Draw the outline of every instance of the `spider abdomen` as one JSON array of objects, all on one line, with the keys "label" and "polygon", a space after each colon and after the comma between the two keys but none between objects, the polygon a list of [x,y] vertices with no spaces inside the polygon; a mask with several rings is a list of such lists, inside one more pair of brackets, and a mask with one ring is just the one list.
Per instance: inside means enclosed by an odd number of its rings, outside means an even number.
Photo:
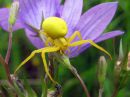
[{"label": "spider abdomen", "polygon": [[43,21],[42,27],[45,33],[47,33],[51,38],[56,39],[60,37],[63,37],[67,34],[68,30],[66,22],[62,19],[57,17],[50,17],[46,19]]}]

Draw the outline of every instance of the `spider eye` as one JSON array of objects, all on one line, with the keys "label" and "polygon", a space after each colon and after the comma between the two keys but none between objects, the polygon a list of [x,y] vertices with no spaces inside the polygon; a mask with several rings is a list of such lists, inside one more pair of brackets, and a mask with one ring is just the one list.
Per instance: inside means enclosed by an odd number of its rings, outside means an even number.
[{"label": "spider eye", "polygon": [[50,17],[46,19],[45,19],[42,24],[42,28],[43,28],[45,33],[47,33],[50,37],[55,38],[63,37],[67,34],[68,30],[66,22],[62,19],[57,17]]}]

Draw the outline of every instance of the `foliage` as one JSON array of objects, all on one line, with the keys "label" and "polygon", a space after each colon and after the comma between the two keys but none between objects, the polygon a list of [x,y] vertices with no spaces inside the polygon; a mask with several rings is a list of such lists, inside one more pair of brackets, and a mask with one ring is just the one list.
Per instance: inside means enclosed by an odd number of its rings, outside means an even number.
[{"label": "foliage", "polygon": [[[113,60],[107,60],[108,66],[107,74],[107,78],[104,84],[104,96],[102,97],[110,97],[112,94],[114,90],[114,81],[115,79],[113,75],[113,71],[118,57],[119,49],[119,41],[122,37],[123,42],[123,48],[126,53],[126,49],[130,50],[128,42],[129,44],[130,38],[130,11],[129,13],[130,7],[130,0],[119,0],[119,7],[117,13],[115,17],[111,23],[107,28],[105,32],[117,29],[121,29],[126,33],[121,37],[117,37],[112,39],[107,40],[99,44],[103,47],[106,48],[107,51],[111,53]],[[98,60],[101,55],[103,55],[102,53],[98,52],[98,50],[93,47],[90,47],[90,48],[83,52],[82,54],[75,58],[71,59],[71,63],[75,66],[86,84],[87,84],[88,88],[91,93],[92,97],[97,97],[98,93],[98,89],[99,87],[97,79],[97,72],[96,72],[98,65]],[[25,59],[31,52],[32,51],[36,49],[29,41],[26,37],[26,36],[23,30],[18,30],[20,31],[16,31],[13,35],[13,45],[9,67],[10,67],[11,73],[13,73],[19,63]],[[79,83],[75,77],[73,77],[72,73],[67,70],[63,66],[59,65],[59,69],[58,73],[60,77],[58,79],[63,89],[63,97],[85,97],[85,95]],[[43,64],[42,63],[39,56],[36,56],[36,57],[29,61],[25,67],[24,68],[27,74],[27,79],[38,79],[40,75],[40,71],[39,73],[40,68],[39,64]],[[39,82],[37,87],[32,84],[26,80],[24,82],[25,88],[26,86],[25,92],[31,94],[29,97],[40,97],[43,91],[44,92],[43,94],[46,92],[45,89],[45,84],[43,80]],[[0,52],[4,57],[6,54],[8,42],[8,33],[1,29],[0,30]],[[84,11],[85,11],[95,5],[103,2],[114,1],[112,0],[84,0]],[[130,92],[130,79],[128,79],[128,81],[125,85],[119,92],[117,97],[130,97],[129,90]],[[4,70],[3,65],[0,64],[0,79],[3,80],[7,79],[7,77]],[[11,4],[10,0],[0,0],[0,7],[7,6],[7,7]],[[26,97],[24,96],[23,95],[17,84],[18,83],[14,83],[15,89],[18,94],[22,96],[19,97]],[[5,89],[8,87],[4,86],[0,86],[3,88],[1,89]],[[10,91],[5,91],[8,92]]]}]

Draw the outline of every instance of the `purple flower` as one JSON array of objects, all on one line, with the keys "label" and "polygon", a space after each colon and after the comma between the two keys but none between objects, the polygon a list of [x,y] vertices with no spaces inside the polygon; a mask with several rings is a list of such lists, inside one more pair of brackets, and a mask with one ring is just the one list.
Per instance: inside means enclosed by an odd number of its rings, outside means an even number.
[{"label": "purple flower", "polygon": [[[40,48],[44,47],[44,43],[43,42],[39,37],[35,37],[37,34],[38,33],[29,26],[30,25],[40,30],[41,29],[41,25],[44,19],[45,19],[52,16],[59,17],[65,20],[68,26],[68,34],[65,36],[67,37],[71,36],[75,31],[80,31],[82,36],[84,40],[90,39],[96,42],[100,42],[110,38],[112,38],[116,36],[124,34],[123,33],[123,32],[118,30],[106,33],[103,33],[103,32],[107,26],[111,21],[116,11],[118,3],[116,2],[109,2],[100,4],[90,9],[86,12],[82,14],[83,0],[66,0],[63,6],[60,3],[61,0],[19,0],[20,4],[20,8],[17,21],[16,22],[13,28],[14,31],[22,28],[25,29],[26,34],[29,39],[34,46],[38,48]],[[0,25],[4,30],[8,31],[8,25],[9,9],[5,8],[1,8],[3,9],[0,9]],[[78,55],[90,46],[89,44],[84,44],[86,45],[82,45],[80,50],[76,53],[75,52],[78,47],[76,47],[70,48],[71,54],[70,52],[69,57],[74,57]],[[79,39],[77,38],[76,38],[75,41]]]}]

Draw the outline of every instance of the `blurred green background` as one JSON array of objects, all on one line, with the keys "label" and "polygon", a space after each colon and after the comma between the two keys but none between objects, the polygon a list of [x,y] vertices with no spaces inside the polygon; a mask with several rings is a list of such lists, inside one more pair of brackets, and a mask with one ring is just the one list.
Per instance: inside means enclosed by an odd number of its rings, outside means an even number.
[{"label": "blurred green background", "polygon": [[[116,14],[113,20],[107,28],[105,32],[120,29],[118,30],[122,30],[126,33],[122,36],[107,40],[103,42],[99,43],[99,45],[105,48],[112,55],[113,59],[114,60],[109,60],[108,56],[107,58],[108,66],[107,74],[107,78],[105,82],[104,93],[104,97],[109,97],[111,96],[114,89],[113,84],[114,79],[113,75],[113,71],[116,60],[118,58],[119,44],[121,37],[123,40],[123,46],[124,50],[126,49],[128,44],[128,48],[129,50],[130,33],[130,0],[84,0],[84,8],[83,10],[85,11],[94,6],[100,3],[112,1],[117,1],[119,2],[119,6]],[[105,55],[102,52],[93,47],[90,47],[90,48],[83,52],[82,54],[75,58],[71,59],[71,63],[76,67],[79,73],[85,82],[92,96],[93,97],[97,97],[98,93],[98,89],[97,72],[98,60],[101,55]],[[32,51],[36,49],[30,42],[27,38],[23,30],[20,30],[13,33],[13,45],[11,56],[10,64],[9,64],[11,72],[12,74],[15,69],[16,69],[17,65],[29,55]],[[60,66],[59,71],[59,81],[61,84],[63,88],[63,97],[85,97],[85,95],[78,81],[77,80],[70,71],[66,69],[62,66]],[[41,62],[40,56],[36,56],[31,60],[27,63],[26,68],[25,68],[29,74],[29,77],[34,78],[38,78],[38,66]],[[0,30],[0,53],[5,57],[7,49],[8,43],[8,33],[1,29]],[[129,80],[125,88],[124,88],[119,92],[118,97],[130,97],[130,80]],[[10,6],[11,2],[11,0],[0,0],[0,7],[6,7]],[[0,63],[0,79],[6,79],[6,76],[5,71],[2,65]]]}]

